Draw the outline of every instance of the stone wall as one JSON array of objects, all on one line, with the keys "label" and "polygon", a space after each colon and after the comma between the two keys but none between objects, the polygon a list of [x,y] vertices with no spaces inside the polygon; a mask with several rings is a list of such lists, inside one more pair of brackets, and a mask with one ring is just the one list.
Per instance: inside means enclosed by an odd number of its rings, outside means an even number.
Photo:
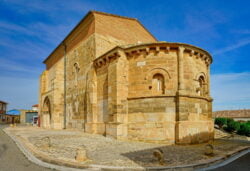
[{"label": "stone wall", "polygon": [[73,128],[84,129],[84,123],[86,122],[87,114],[87,109],[89,98],[88,89],[88,85],[91,79],[90,75],[91,69],[91,63],[95,56],[95,50],[94,46],[95,42],[94,36],[92,35],[87,39],[79,44],[71,51],[67,52],[66,73],[66,115],[67,113],[66,120],[66,124],[67,128]]},{"label": "stone wall", "polygon": [[[129,97],[136,97],[160,95],[166,95],[171,96],[175,95],[177,88],[177,60],[175,51],[171,51],[166,53],[162,51],[157,53],[155,48],[151,48],[153,49],[149,49],[149,52],[143,51],[140,53],[133,53],[128,55],[129,61]],[[157,73],[162,75],[164,78],[164,83],[163,92],[156,91],[154,85],[152,85],[152,81],[153,77]]]},{"label": "stone wall", "polygon": [[[149,44],[140,44],[121,49],[114,48],[113,50],[97,59],[94,64],[98,72],[97,79],[108,80],[108,91],[108,97],[105,93],[105,99],[113,99],[108,101],[109,107],[107,111],[102,108],[98,108],[101,112],[110,112],[108,122],[112,121],[116,123],[116,128],[113,122],[113,129],[117,132],[108,133],[104,133],[117,138],[153,142],[195,143],[205,142],[213,138],[212,101],[209,90],[210,85],[209,76],[209,64],[211,59],[208,53],[186,44],[156,43]],[[114,115],[119,115],[119,109],[123,115],[123,121],[114,120]],[[99,92],[101,99],[101,104],[103,103],[104,97]],[[127,137],[119,136],[118,130]],[[98,84],[105,85],[104,81],[96,83]],[[102,86],[98,90],[103,91]],[[108,131],[107,126],[104,131]],[[121,89],[116,88],[120,85]]]},{"label": "stone wall", "polygon": [[[39,99],[41,106],[39,110],[42,126],[43,127],[47,128],[62,129],[64,126],[63,118],[64,118],[64,88],[64,60],[63,58],[60,60],[48,70],[45,71],[40,77],[40,94]],[[44,101],[47,97],[48,98],[50,102],[50,115],[48,112],[46,115],[42,115],[42,111],[45,106],[44,105]]]},{"label": "stone wall", "polygon": [[138,140],[152,142],[175,142],[175,122],[176,114],[175,97],[163,97],[165,96],[158,97],[154,97],[138,98],[133,98],[129,99],[128,104],[128,139],[134,140]]},{"label": "stone wall", "polygon": [[[180,85],[177,98],[177,106],[178,104],[177,113],[178,113],[176,121],[177,121],[176,126],[176,143],[197,143],[207,141],[213,137],[213,131],[212,108],[212,101],[209,90],[210,84],[210,80],[209,65],[206,60],[207,60],[207,56],[203,53],[199,51],[188,50],[184,49],[183,52],[182,59],[180,59],[180,53],[179,56],[179,60],[183,60],[182,61],[183,68],[182,69],[183,74],[179,75],[179,79],[183,81]],[[204,83],[202,83],[203,88],[202,89],[199,80],[200,77],[204,78]]]}]

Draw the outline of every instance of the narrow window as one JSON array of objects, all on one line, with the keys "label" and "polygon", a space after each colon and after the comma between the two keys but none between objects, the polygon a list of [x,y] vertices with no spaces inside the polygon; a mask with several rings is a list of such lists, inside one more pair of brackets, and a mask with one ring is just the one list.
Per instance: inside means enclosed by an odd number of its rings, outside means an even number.
[{"label": "narrow window", "polygon": [[200,96],[204,96],[205,94],[205,80],[203,76],[200,76],[198,80],[199,84],[198,91],[197,92]]},{"label": "narrow window", "polygon": [[51,79],[50,82],[50,89],[53,90],[54,90],[54,79]]},{"label": "narrow window", "polygon": [[79,69],[80,70],[79,66],[76,62],[74,65],[74,70],[73,72],[74,76],[74,80],[76,86],[78,82]]},{"label": "narrow window", "polygon": [[154,92],[158,94],[164,94],[164,78],[162,74],[155,74],[153,77],[152,85],[153,89]]},{"label": "narrow window", "polygon": [[77,58],[78,56],[78,52],[75,48],[74,53],[74,57]]}]

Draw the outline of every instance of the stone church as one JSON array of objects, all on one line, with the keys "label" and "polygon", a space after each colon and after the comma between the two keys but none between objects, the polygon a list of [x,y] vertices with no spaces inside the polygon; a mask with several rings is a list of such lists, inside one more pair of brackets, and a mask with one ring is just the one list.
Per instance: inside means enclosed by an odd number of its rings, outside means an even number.
[{"label": "stone church", "polygon": [[44,61],[46,68],[40,77],[39,100],[40,109],[39,114],[42,127],[54,129],[78,129],[88,133],[99,134],[117,139],[161,143],[170,143],[185,144],[205,142],[213,138],[212,101],[210,94],[210,65],[213,59],[208,52],[198,47],[183,43],[173,43],[157,40],[137,19],[119,16],[102,12],[90,11],[64,39]]}]

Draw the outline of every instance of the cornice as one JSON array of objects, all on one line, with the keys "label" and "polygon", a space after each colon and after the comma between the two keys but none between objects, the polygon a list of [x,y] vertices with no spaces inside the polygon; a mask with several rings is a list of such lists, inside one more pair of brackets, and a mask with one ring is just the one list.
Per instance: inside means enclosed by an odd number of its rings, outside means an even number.
[{"label": "cornice", "polygon": [[143,43],[132,45],[121,46],[117,46],[104,54],[100,56],[93,61],[95,67],[100,67],[108,63],[114,58],[121,56],[118,51],[121,50],[125,53],[127,57],[131,57],[135,55],[138,55],[143,53],[148,55],[151,52],[157,53],[161,52],[168,53],[172,50],[176,50],[176,51],[180,48],[184,49],[184,52],[189,53],[191,57],[196,56],[196,58],[199,58],[203,60],[209,66],[212,62],[212,56],[206,51],[198,47],[191,45],[183,43],[160,42],[159,42],[155,42],[157,43]]}]

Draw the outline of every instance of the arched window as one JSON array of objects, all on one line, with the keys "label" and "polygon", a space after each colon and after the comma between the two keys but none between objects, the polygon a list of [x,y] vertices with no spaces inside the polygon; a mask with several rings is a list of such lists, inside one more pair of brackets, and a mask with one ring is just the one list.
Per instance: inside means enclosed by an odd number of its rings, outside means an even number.
[{"label": "arched window", "polygon": [[77,62],[76,64],[75,62],[74,67],[74,72],[73,70],[74,78],[74,82],[76,86],[78,82],[78,77],[80,68]]},{"label": "arched window", "polygon": [[199,86],[197,90],[197,92],[200,96],[204,96],[205,94],[206,89],[205,88],[205,80],[204,76],[200,76],[198,80],[199,84]]},{"label": "arched window", "polygon": [[152,84],[153,92],[159,94],[164,94],[164,87],[165,89],[164,82],[164,76],[161,74],[158,73],[153,76]]}]

